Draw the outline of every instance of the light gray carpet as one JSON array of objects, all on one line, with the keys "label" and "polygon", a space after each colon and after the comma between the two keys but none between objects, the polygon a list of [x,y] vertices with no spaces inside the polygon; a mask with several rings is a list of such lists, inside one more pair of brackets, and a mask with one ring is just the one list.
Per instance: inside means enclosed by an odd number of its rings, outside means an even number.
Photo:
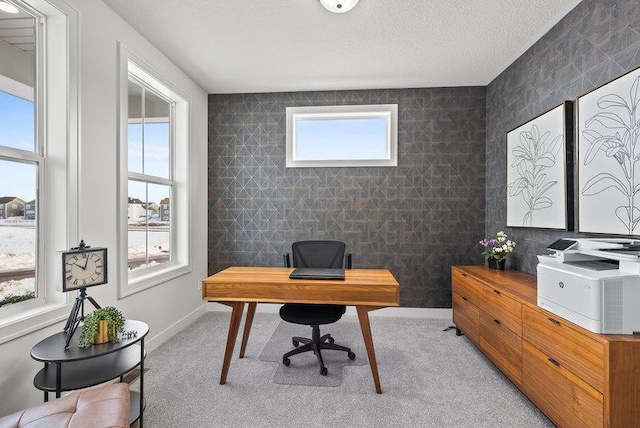
[{"label": "light gray carpet", "polygon": [[261,361],[273,362],[278,363],[273,379],[275,383],[291,385],[336,386],[341,385],[343,368],[347,366],[360,366],[368,364],[366,353],[359,324],[353,320],[347,321],[342,320],[337,323],[326,326],[321,326],[321,335],[330,333],[337,344],[349,347],[356,355],[356,360],[350,360],[346,352],[331,350],[322,350],[323,361],[329,373],[323,377],[319,371],[319,364],[317,358],[313,352],[308,352],[292,356],[290,366],[285,366],[281,363],[283,354],[293,349],[292,336],[311,337],[311,327],[281,321],[259,355]]},{"label": "light gray carpet", "polygon": [[[256,314],[245,359],[238,359],[239,342],[230,367],[226,385],[218,385],[230,313],[211,312],[206,314],[184,330],[149,354],[146,361],[145,394],[147,400],[145,427],[450,427],[553,427],[546,417],[485,357],[464,337],[456,337],[454,331],[441,332],[450,321],[407,318],[371,318],[371,322],[383,394],[375,394],[369,365],[344,368],[342,384],[335,388],[275,384],[272,379],[278,364],[259,360],[258,355],[281,321],[277,314]],[[356,317],[342,317],[356,323]]]}]

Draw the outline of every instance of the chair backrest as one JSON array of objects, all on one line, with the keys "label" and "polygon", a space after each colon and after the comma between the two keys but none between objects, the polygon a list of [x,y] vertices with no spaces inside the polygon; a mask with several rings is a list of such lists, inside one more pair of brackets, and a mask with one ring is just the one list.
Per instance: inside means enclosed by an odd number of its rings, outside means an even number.
[{"label": "chair backrest", "polygon": [[334,241],[313,240],[311,241],[300,241],[292,243],[293,267],[314,268],[341,268],[345,267],[345,250],[346,246],[344,242]]}]

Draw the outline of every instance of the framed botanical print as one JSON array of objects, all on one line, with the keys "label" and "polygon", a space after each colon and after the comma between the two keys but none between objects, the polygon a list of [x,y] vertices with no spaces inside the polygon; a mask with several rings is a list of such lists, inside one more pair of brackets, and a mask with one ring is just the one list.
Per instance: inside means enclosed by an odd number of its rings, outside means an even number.
[{"label": "framed botanical print", "polygon": [[572,166],[573,118],[572,102],[566,101],[560,105],[538,116],[524,124],[508,132],[506,137],[507,151],[507,226],[512,227],[573,230]]},{"label": "framed botanical print", "polygon": [[631,236],[640,234],[640,145],[640,67],[580,96],[577,100],[578,119],[577,124],[578,158],[578,227],[580,232],[599,233]]}]

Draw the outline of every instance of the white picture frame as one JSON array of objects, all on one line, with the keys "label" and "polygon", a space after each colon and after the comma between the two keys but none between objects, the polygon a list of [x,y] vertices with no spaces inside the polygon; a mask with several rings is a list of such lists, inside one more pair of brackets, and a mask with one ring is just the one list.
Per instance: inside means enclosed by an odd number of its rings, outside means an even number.
[{"label": "white picture frame", "polygon": [[580,232],[630,236],[640,236],[640,123],[639,119],[640,105],[640,68],[637,68],[577,97],[578,185],[578,227]]},{"label": "white picture frame", "polygon": [[572,175],[572,102],[566,101],[556,107],[551,109],[506,133],[507,157],[507,227],[571,230],[573,226],[572,193],[573,186]]}]

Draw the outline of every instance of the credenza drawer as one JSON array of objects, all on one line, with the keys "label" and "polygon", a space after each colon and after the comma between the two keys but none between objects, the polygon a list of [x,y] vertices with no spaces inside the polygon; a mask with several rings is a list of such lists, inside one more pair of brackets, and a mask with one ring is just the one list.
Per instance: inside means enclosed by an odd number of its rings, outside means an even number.
[{"label": "credenza drawer", "polygon": [[493,287],[485,286],[482,290],[483,305],[480,307],[494,318],[510,329],[520,337],[522,334],[522,304],[515,300],[505,295],[499,290]]},{"label": "credenza drawer", "polygon": [[479,309],[464,296],[463,296],[454,291],[453,296],[453,320],[458,329],[462,330],[471,341],[477,344],[479,339]]},{"label": "credenza drawer", "polygon": [[483,286],[474,279],[455,269],[452,270],[452,279],[453,291],[467,298],[466,299],[477,306],[481,303],[481,289]]},{"label": "credenza drawer", "polygon": [[604,345],[582,333],[570,327],[564,319],[544,312],[525,307],[523,311],[523,338],[568,370],[586,382],[601,393],[604,393]]},{"label": "credenza drawer", "polygon": [[559,427],[603,427],[603,396],[597,391],[572,373],[527,342],[523,340],[523,390],[532,401]]},{"label": "credenza drawer", "polygon": [[518,385],[522,385],[522,341],[520,337],[499,320],[480,309],[480,347],[498,367]]}]

